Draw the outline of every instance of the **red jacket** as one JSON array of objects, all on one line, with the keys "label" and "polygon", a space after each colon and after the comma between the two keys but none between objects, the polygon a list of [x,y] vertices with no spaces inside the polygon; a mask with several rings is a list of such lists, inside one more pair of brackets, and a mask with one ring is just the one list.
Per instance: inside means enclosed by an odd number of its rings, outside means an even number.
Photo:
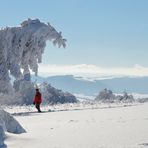
[{"label": "red jacket", "polygon": [[41,103],[42,101],[41,93],[40,92],[36,92],[35,97],[33,102],[36,103]]}]

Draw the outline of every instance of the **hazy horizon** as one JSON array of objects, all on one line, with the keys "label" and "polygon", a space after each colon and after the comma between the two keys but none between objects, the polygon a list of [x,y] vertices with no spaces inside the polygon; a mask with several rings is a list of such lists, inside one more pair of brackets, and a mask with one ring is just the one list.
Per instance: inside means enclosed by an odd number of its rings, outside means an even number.
[{"label": "hazy horizon", "polygon": [[48,42],[45,51],[43,55],[42,64],[39,69],[39,75],[56,74],[72,74],[95,76],[111,76],[109,75],[118,76],[122,75],[125,76],[148,76],[148,64],[147,60],[148,50],[148,21],[147,17],[148,11],[148,1],[146,0],[141,1],[137,0],[126,0],[122,1],[114,0],[94,0],[90,1],[79,0],[71,1],[65,0],[59,1],[45,0],[41,1],[31,0],[21,1],[17,0],[11,1],[6,0],[1,2],[0,8],[1,14],[1,18],[0,27],[3,28],[7,26],[19,26],[21,22],[29,18],[33,19],[37,18],[44,22],[50,22],[58,31],[62,31],[63,36],[67,39],[67,45],[66,49],[59,49]]}]

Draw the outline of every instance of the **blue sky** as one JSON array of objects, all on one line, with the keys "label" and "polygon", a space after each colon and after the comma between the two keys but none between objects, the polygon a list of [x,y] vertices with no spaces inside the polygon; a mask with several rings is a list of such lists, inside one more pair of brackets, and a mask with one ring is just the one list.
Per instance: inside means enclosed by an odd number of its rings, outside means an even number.
[{"label": "blue sky", "polygon": [[50,22],[58,31],[62,31],[63,35],[67,40],[67,48],[65,49],[55,47],[50,43],[48,43],[45,52],[43,56],[43,64],[70,65],[77,65],[82,64],[95,65],[99,67],[109,68],[124,67],[132,67],[137,64],[148,68],[148,0],[72,0],[23,0],[25,1],[17,0],[0,0],[0,27],[11,26],[15,26],[20,24],[24,20],[28,18],[38,18],[44,22]]}]

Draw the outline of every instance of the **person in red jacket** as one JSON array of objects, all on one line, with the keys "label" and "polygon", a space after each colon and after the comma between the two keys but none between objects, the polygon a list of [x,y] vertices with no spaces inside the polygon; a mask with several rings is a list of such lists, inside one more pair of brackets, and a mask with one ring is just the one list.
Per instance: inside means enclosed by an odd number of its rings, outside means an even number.
[{"label": "person in red jacket", "polygon": [[40,107],[41,101],[42,103],[42,98],[41,93],[40,93],[38,88],[37,87],[35,97],[33,103],[36,107],[39,113],[40,111],[41,113]]}]

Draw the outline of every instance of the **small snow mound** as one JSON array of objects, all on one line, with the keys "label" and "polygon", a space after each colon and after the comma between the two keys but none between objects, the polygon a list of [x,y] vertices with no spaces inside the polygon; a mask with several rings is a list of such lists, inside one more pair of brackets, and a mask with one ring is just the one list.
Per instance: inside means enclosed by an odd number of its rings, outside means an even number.
[{"label": "small snow mound", "polygon": [[25,133],[26,131],[25,130],[13,116],[7,112],[3,110],[0,110],[0,117],[2,125],[0,124],[2,128],[7,130],[7,132],[18,134]]}]

